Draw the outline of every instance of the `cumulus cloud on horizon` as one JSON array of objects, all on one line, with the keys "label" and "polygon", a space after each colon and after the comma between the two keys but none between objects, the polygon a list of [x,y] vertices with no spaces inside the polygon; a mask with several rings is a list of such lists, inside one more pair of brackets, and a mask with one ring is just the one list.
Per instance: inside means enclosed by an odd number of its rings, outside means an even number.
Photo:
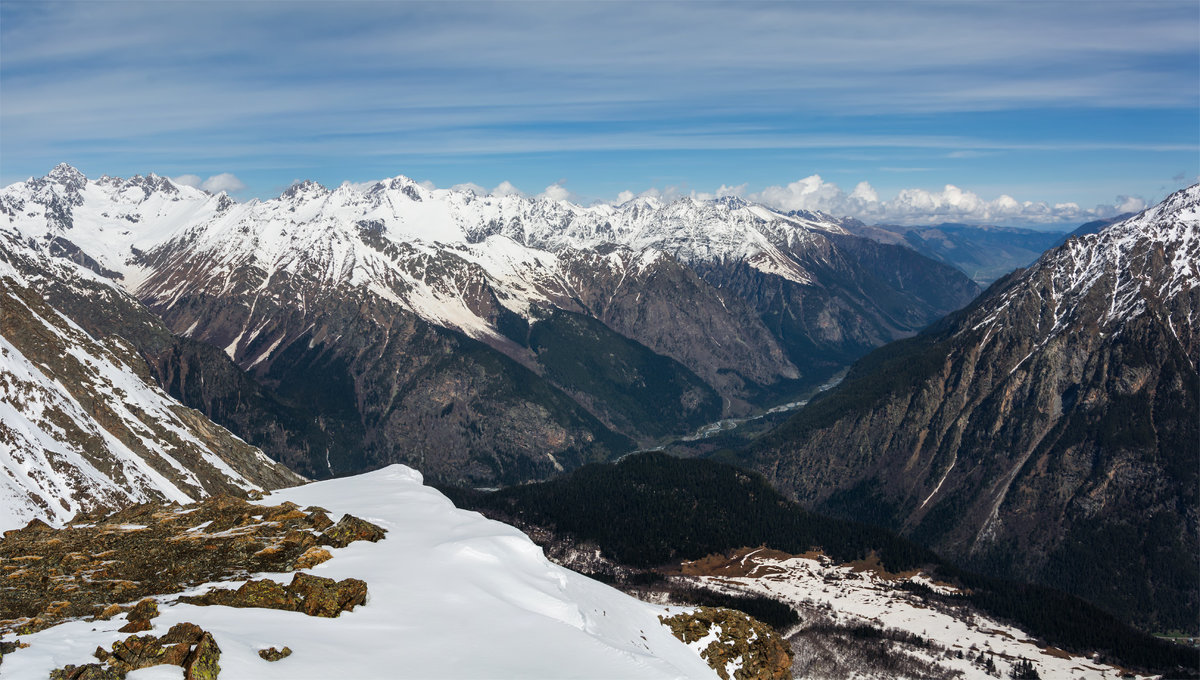
[{"label": "cumulus cloud on horizon", "polygon": [[[1086,209],[1073,202],[1051,204],[1040,201],[1022,201],[1006,194],[987,200],[968,190],[949,184],[938,192],[915,188],[901,190],[891,200],[881,200],[877,191],[867,182],[859,182],[850,193],[815,174],[783,186],[769,186],[758,192],[745,193],[744,187],[721,187],[717,194],[723,192],[785,211],[798,210],[820,211],[837,216],[853,217],[869,223],[923,224],[945,222],[959,222],[1004,225],[1024,225],[1080,222],[1144,210],[1148,205],[1143,198],[1135,196],[1118,196],[1112,204]],[[694,194],[698,199],[712,196],[705,194]]]},{"label": "cumulus cloud on horizon", "polygon": [[556,201],[566,201],[573,200],[573,196],[571,192],[562,185],[562,182],[557,182],[546,187],[544,191],[537,198],[545,198]]},{"label": "cumulus cloud on horizon", "polygon": [[231,173],[226,172],[214,175],[204,180],[194,174],[186,174],[171,178],[174,183],[204,190],[214,194],[224,191],[228,193],[235,193],[245,189],[247,185]]},{"label": "cumulus cloud on horizon", "polygon": [[[858,182],[849,193],[836,184],[814,174],[787,184],[769,186],[755,192],[748,192],[748,184],[723,185],[711,192],[697,191],[678,186],[654,187],[636,193],[631,190],[620,191],[614,200],[601,200],[594,203],[618,205],[637,199],[652,199],[665,203],[684,197],[706,200],[732,196],[783,211],[805,210],[822,212],[838,217],[853,217],[869,224],[923,225],[951,222],[1007,226],[1066,225],[1139,212],[1150,206],[1141,196],[1117,195],[1112,203],[1085,208],[1074,202],[1021,201],[1005,193],[989,201],[970,191],[948,183],[939,192],[916,188],[901,189],[892,199],[881,199],[878,191],[867,181]],[[468,190],[482,196],[527,195],[507,180],[490,191],[475,183],[453,185],[450,190]],[[559,180],[532,197],[577,202],[579,198]]]}]

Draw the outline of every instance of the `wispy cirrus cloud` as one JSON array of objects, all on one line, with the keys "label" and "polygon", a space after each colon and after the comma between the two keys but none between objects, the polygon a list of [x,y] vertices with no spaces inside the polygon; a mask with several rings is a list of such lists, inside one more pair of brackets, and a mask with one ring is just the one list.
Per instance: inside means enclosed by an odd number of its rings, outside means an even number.
[{"label": "wispy cirrus cloud", "polygon": [[1080,167],[1097,174],[1096,153],[1116,167],[1133,155],[1197,156],[1195,101],[1200,97],[1196,28],[1200,9],[1186,2],[1098,3],[1081,12],[1078,3],[868,3],[743,3],[612,2],[600,3],[153,3],[116,1],[101,3],[0,3],[2,179],[17,180],[65,160],[94,163],[102,173],[233,171],[260,194],[300,173],[327,172],[326,182],[359,181],[390,173],[442,173],[490,187],[516,170],[534,187],[568,174],[576,191],[599,195],[594,169],[616,153],[612,181],[654,181],[663,174],[687,174],[695,185],[743,179],[734,162],[774,172],[760,187],[795,175],[798,161],[814,172],[822,150],[886,155],[885,168],[929,167],[931,153],[964,163],[994,153],[1010,173],[1054,155],[1060,176]]}]

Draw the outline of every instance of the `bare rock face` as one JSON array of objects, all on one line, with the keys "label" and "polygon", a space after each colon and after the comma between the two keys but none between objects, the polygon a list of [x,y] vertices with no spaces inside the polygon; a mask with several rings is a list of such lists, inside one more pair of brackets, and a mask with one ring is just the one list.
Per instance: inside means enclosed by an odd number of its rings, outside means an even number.
[{"label": "bare rock face", "polygon": [[841,385],[807,407],[750,451],[752,464],[793,497],[823,511],[887,525],[978,571],[1052,585],[1094,602],[1124,619],[1157,630],[1193,628],[1200,605],[1200,573],[1193,557],[1200,551],[1200,474],[1195,465],[1200,437],[1200,327],[1200,186],[1180,191],[1144,214],[1067,242],[1024,271],[998,281],[980,300],[917,337],[885,347],[859,362]]},{"label": "bare rock face", "polygon": [[691,612],[660,618],[678,639],[695,648],[723,680],[781,680],[791,677],[792,653],[789,645],[773,628],[735,610],[709,607],[700,607]]}]

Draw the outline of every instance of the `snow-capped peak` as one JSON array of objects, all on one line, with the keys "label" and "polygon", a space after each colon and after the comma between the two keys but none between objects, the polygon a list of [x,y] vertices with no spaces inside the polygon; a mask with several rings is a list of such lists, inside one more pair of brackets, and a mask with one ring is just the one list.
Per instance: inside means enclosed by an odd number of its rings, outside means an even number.
[{"label": "snow-capped peak", "polygon": [[[665,253],[684,263],[744,261],[754,267],[805,285],[815,280],[791,254],[806,249],[829,234],[846,233],[836,218],[818,214],[792,215],[734,197],[712,199],[639,197],[619,205],[584,206],[547,196],[481,195],[468,189],[435,189],[402,175],[364,184],[345,183],[333,190],[311,180],[295,183],[278,198],[237,204],[225,194],[214,195],[152,174],[125,179],[104,177],[92,183],[71,166],[61,165],[44,179],[15,184],[0,192],[10,226],[34,240],[66,238],[106,270],[120,274],[127,289],[138,290],[152,273],[146,263],[175,261],[185,249],[215,285],[224,290],[237,271],[249,265],[265,282],[278,272],[318,272],[326,285],[366,286],[399,299],[423,315],[461,302],[413,298],[456,294],[452,285],[428,286],[415,280],[429,277],[425,265],[399,262],[396,257],[427,257],[452,247],[453,257],[475,263],[513,309],[566,294],[552,261],[564,252],[616,246],[638,253]],[[433,318],[477,336],[487,326],[465,310]],[[155,293],[174,297],[185,292],[174,284]],[[503,257],[496,257],[496,237],[504,237]],[[370,245],[363,238],[383,238]]]},{"label": "snow-capped peak", "polygon": [[[1043,337],[1050,338],[1068,331],[1082,310],[1101,305],[1097,321],[1111,327],[1107,332],[1118,332],[1124,323],[1145,313],[1151,304],[1179,308],[1166,319],[1178,339],[1193,338],[1200,322],[1186,298],[1200,287],[1200,184],[1176,192],[1157,205],[1123,221],[1108,226],[1096,233],[1073,238],[1057,249],[1049,251],[1021,277],[1021,281],[1033,283],[1010,286],[984,319],[973,326],[977,329],[998,324],[1007,310],[1034,296],[1050,306]],[[1196,353],[1193,347],[1186,349],[1190,355]]]},{"label": "snow-capped peak", "polygon": [[56,166],[46,175],[46,179],[57,183],[69,188],[81,188],[87,181],[86,176],[77,169],[66,163],[61,163]]}]

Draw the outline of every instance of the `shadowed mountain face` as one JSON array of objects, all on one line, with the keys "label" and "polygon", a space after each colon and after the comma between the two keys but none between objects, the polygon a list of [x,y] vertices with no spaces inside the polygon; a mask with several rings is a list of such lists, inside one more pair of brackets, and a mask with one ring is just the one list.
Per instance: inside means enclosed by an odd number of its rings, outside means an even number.
[{"label": "shadowed mountain face", "polygon": [[13,185],[0,193],[0,208],[13,232],[124,286],[161,319],[166,335],[136,331],[138,348],[168,390],[297,470],[315,477],[345,474],[402,461],[444,480],[478,485],[530,480],[685,434],[720,417],[743,415],[815,387],[874,347],[911,334],[970,300],[979,290],[961,274],[910,251],[849,235],[839,219],[819,214],[784,214],[734,199],[661,202],[641,198],[619,206],[579,207],[566,202],[429,189],[403,177],[331,191],[311,182],[298,184],[274,200],[240,204],[153,176],[89,180],[67,165],[44,177]]},{"label": "shadowed mountain face", "polygon": [[1150,629],[1193,628],[1200,605],[1197,570],[1200,444],[1197,365],[1200,358],[1200,187],[1191,187],[1138,216],[1063,244],[1028,269],[996,282],[979,300],[917,337],[887,346],[859,361],[841,384],[747,451],[748,462],[793,497],[816,508],[893,527],[948,556],[992,573],[1029,578],[1076,593]]}]

